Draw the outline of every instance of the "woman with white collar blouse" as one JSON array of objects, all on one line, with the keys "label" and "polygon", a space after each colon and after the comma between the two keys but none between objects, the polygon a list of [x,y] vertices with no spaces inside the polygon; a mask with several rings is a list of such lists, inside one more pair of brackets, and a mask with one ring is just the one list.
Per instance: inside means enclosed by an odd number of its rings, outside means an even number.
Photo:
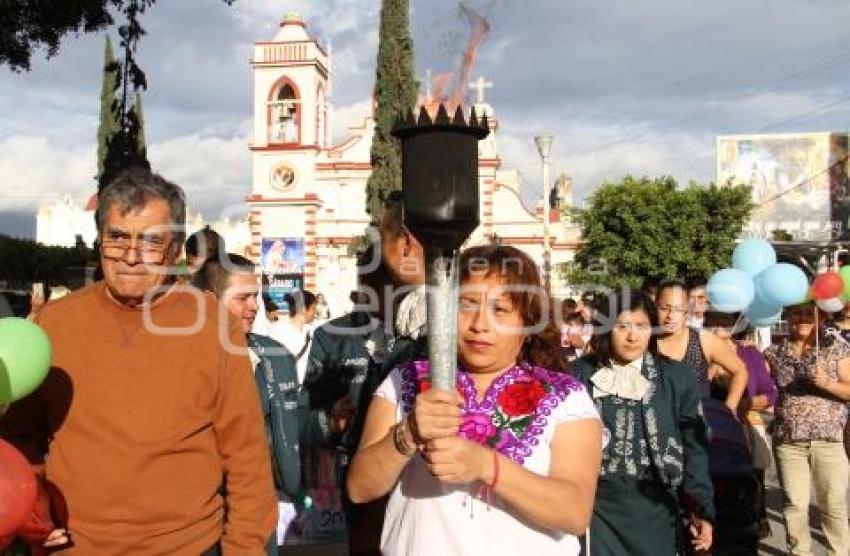
[{"label": "woman with white collar blouse", "polygon": [[[682,364],[659,354],[654,333],[658,326],[657,312],[653,301],[645,293],[624,291],[609,298],[597,311],[595,333],[591,340],[592,354],[575,361],[574,374],[586,385],[602,418],[608,438],[604,453],[588,541],[591,555],[672,555],[682,552],[684,542],[697,551],[707,551],[712,544],[713,492],[708,473],[706,427],[700,411],[700,398],[693,373]],[[680,517],[683,513],[687,517],[691,541],[686,541]]]}]

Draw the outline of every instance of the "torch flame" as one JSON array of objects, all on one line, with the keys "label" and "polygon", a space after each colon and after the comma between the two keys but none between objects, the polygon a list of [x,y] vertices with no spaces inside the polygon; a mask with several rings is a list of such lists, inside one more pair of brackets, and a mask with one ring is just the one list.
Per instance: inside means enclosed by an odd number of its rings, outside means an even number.
[{"label": "torch flame", "polygon": [[419,97],[419,105],[425,108],[431,118],[435,118],[440,105],[445,105],[448,113],[454,113],[458,107],[462,105],[468,88],[469,80],[477,56],[477,52],[484,38],[490,29],[490,24],[486,17],[475,12],[465,4],[460,3],[459,8],[461,15],[471,23],[471,34],[464,49],[455,87],[450,95],[448,91],[455,77],[455,71],[450,71],[439,73],[432,78],[428,88],[428,94]]}]

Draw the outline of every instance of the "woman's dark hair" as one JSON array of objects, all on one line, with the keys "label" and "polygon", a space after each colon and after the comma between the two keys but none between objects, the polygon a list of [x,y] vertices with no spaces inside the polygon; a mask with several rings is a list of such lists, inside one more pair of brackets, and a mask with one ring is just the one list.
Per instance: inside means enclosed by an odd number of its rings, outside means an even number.
[{"label": "woman's dark hair", "polygon": [[659,287],[659,279],[652,277],[646,277],[643,282],[640,289],[652,297],[658,291]]},{"label": "woman's dark hair", "polygon": [[570,298],[567,298],[561,301],[561,314],[562,318],[565,322],[576,313],[578,305],[574,299]]},{"label": "woman's dark hair", "polygon": [[703,325],[703,329],[709,329],[717,327],[730,329],[731,334],[731,338],[736,341],[740,341],[746,338],[750,333],[752,329],[745,317],[742,317],[741,312],[731,313],[722,313],[718,311],[707,311]]},{"label": "woman's dark hair", "polygon": [[514,306],[518,309],[526,327],[543,327],[540,331],[528,336],[519,357],[535,365],[558,371],[566,370],[569,365],[560,350],[560,332],[557,327],[554,312],[555,308],[542,284],[538,267],[528,255],[519,249],[504,245],[488,245],[468,248],[461,255],[459,272],[461,285],[473,276],[481,276],[486,277],[495,274],[499,276],[505,285],[512,287],[509,295]]},{"label": "woman's dark hair", "polygon": [[288,306],[288,312],[290,317],[294,317],[295,315],[308,309],[317,303],[317,299],[315,294],[308,290],[295,290],[297,291],[287,292],[283,298]]},{"label": "woman's dark hair", "polygon": [[647,316],[653,331],[649,341],[648,351],[654,356],[658,355],[657,337],[654,333],[659,324],[658,313],[655,303],[649,295],[639,290],[624,289],[611,294],[600,301],[599,307],[594,316],[594,333],[590,341],[593,356],[599,364],[603,366],[610,365],[613,354],[611,338],[613,326],[622,312],[643,311]]}]

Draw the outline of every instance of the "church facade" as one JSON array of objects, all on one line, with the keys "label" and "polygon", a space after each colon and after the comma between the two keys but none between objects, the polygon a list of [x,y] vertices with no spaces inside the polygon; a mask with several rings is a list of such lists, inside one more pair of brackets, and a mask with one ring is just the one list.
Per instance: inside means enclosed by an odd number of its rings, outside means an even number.
[{"label": "church facade", "polygon": [[[246,200],[249,206],[250,254],[272,278],[272,289],[302,286],[325,295],[332,307],[346,306],[349,292],[356,287],[355,257],[352,246],[369,225],[365,199],[366,182],[371,171],[370,152],[374,123],[370,113],[348,126],[348,136],[336,144],[331,141],[332,111],[329,101],[331,94],[331,56],[309,33],[305,22],[298,14],[287,14],[271,41],[255,42],[252,63],[254,84],[252,159],[252,186]],[[543,203],[530,211],[521,203],[519,172],[503,168],[497,147],[499,123],[492,106],[483,98],[487,84],[481,78],[472,87],[478,90],[473,103],[478,114],[487,114],[491,129],[490,135],[479,143],[480,225],[469,240],[469,245],[496,241],[523,249],[539,262],[543,260]],[[571,260],[579,239],[577,228],[562,224],[559,210],[549,210],[552,266]],[[556,271],[551,273],[554,292],[566,293]],[[570,191],[557,192],[562,203]]]}]

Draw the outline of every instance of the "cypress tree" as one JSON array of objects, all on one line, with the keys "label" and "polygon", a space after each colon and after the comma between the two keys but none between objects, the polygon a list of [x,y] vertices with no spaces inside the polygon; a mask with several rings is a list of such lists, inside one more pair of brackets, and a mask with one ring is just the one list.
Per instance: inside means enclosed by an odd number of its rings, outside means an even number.
[{"label": "cypress tree", "polygon": [[141,158],[146,159],[146,147],[145,126],[143,114],[141,94],[136,90],[133,110],[134,110],[138,123],[138,130],[136,140],[136,152]]},{"label": "cypress tree", "polygon": [[120,128],[117,103],[115,93],[118,87],[120,67],[114,57],[111,41],[107,34],[105,42],[101,96],[100,120],[97,133],[98,146],[97,153],[97,170],[96,179],[100,180],[104,170],[104,166],[109,144],[113,136]]},{"label": "cypress tree", "polygon": [[135,52],[139,40],[145,32],[139,23],[139,17],[150,3],[149,0],[129,0],[123,10],[127,18],[127,23],[119,27],[120,45],[124,61],[116,62],[120,92],[116,90],[116,109],[119,124],[118,128],[108,142],[102,172],[98,181],[98,191],[107,184],[126,168],[133,166],[137,166],[149,169],[150,165],[145,152],[140,152],[139,147],[145,139],[139,138],[141,122],[135,106],[130,104],[131,95],[147,88],[146,76],[135,60]]},{"label": "cypress tree", "polygon": [[366,209],[373,223],[379,222],[384,198],[388,192],[401,187],[401,161],[400,142],[391,136],[392,129],[400,114],[413,108],[416,100],[418,86],[414,78],[413,45],[409,27],[409,0],[382,0],[375,86],[376,117],[374,135],[370,155],[372,171],[366,187]]}]

